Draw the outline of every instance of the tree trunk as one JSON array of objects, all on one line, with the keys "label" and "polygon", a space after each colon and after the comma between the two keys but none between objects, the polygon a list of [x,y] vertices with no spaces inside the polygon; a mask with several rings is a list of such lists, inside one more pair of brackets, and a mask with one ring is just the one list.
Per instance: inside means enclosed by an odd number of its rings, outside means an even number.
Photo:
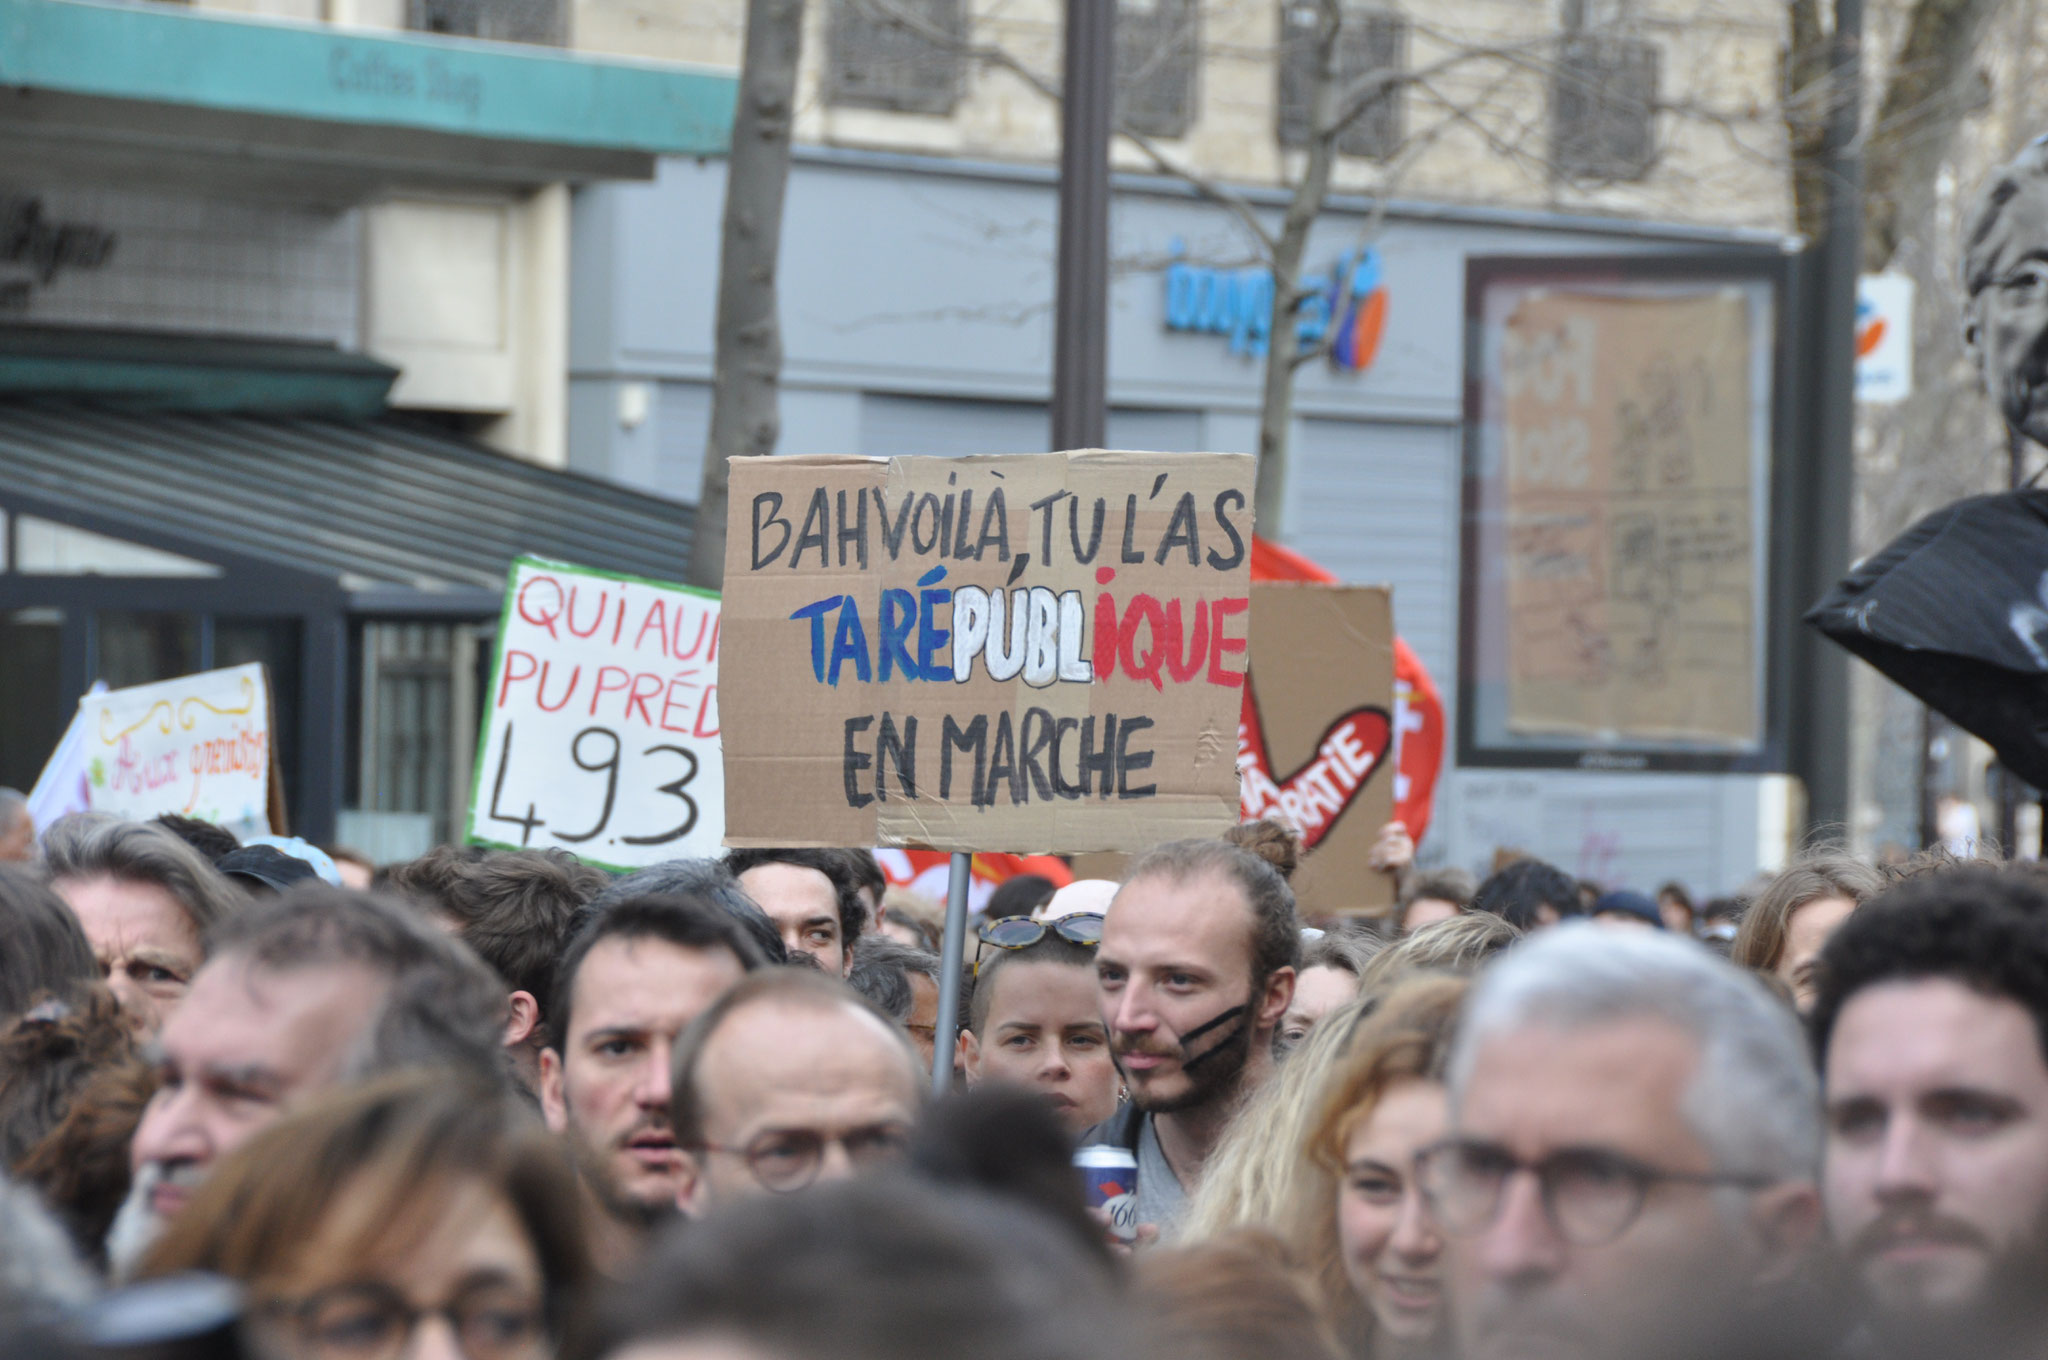
[{"label": "tree trunk", "polygon": [[1310,232],[1327,199],[1338,137],[1342,131],[1339,118],[1339,70],[1340,0],[1318,0],[1315,62],[1310,91],[1306,166],[1289,204],[1272,260],[1272,305],[1263,385],[1255,491],[1255,521],[1260,535],[1277,541],[1283,533],[1295,372],[1299,355],[1296,329],[1302,272]]},{"label": "tree trunk", "polygon": [[1917,0],[1866,146],[1866,218],[1862,241],[1864,270],[1879,271],[1889,262],[1903,239],[1931,218],[1937,177],[1968,106],[1981,39],[2004,0]]},{"label": "tree trunk", "polygon": [[803,0],[748,0],[745,45],[728,168],[719,269],[712,410],[687,581],[716,590],[723,584],[729,458],[773,454],[779,433],[778,394],[782,358],[776,279],[804,13]]},{"label": "tree trunk", "polygon": [[[1968,104],[1965,96],[1985,30],[2005,0],[1914,0],[1864,151],[1866,203],[1862,266],[1866,271],[1883,270],[1905,238],[1929,220],[1936,180]],[[1822,25],[1822,0],[1789,0],[1784,112],[1790,140],[1796,229],[1810,241],[1818,240],[1826,224],[1828,186],[1824,170],[1825,132],[1835,91],[1830,71],[1830,35]]]}]

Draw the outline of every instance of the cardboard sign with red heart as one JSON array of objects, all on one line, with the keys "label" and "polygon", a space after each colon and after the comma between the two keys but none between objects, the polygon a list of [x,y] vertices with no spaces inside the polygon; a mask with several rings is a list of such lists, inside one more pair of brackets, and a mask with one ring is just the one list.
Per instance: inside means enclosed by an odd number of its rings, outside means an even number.
[{"label": "cardboard sign with red heart", "polygon": [[1268,753],[1254,685],[1248,683],[1240,729],[1240,772],[1242,784],[1242,816],[1249,820],[1276,814],[1298,830],[1304,850],[1313,850],[1326,839],[1368,786],[1392,747],[1393,727],[1386,708],[1359,706],[1331,722],[1309,758],[1284,777],[1275,776]]},{"label": "cardboard sign with red heart", "polygon": [[1383,911],[1393,904],[1393,879],[1370,867],[1369,855],[1379,829],[1394,817],[1394,645],[1391,595],[1386,588],[1288,582],[1253,584],[1249,670],[1240,719],[1238,764],[1243,818],[1277,816],[1300,832],[1305,854],[1292,882],[1305,917]]}]

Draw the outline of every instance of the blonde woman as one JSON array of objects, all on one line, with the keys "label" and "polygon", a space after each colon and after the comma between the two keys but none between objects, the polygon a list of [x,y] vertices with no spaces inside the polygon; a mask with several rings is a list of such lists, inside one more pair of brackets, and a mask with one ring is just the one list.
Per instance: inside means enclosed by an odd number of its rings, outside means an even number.
[{"label": "blonde woman", "polygon": [[1292,1051],[1234,1119],[1208,1161],[1180,1240],[1191,1241],[1241,1228],[1270,1228],[1277,1224],[1303,1221],[1328,1202],[1331,1183],[1301,1158],[1272,1156],[1273,1147],[1303,1147],[1320,1112],[1318,1102],[1364,1017],[1403,981],[1422,975],[1469,975],[1522,938],[1522,932],[1495,915],[1474,913],[1426,926],[1378,953],[1365,967],[1356,998],[1328,1013]]},{"label": "blonde woman", "polygon": [[1463,977],[1424,976],[1399,985],[1360,1029],[1351,1048],[1332,1073],[1299,1159],[1319,1166],[1334,1184],[1331,1195],[1312,1216],[1283,1229],[1318,1273],[1332,1317],[1356,1354],[1384,1360],[1439,1354],[1446,1344],[1441,1239],[1413,1175],[1416,1155],[1448,1131],[1448,1109],[1443,1073],[1467,983]]},{"label": "blonde woman", "polygon": [[1356,1355],[1383,1358],[1427,1349],[1441,1332],[1433,1247],[1415,1245],[1419,1199],[1408,1170],[1414,1150],[1443,1132],[1440,1068],[1466,982],[1461,977],[1417,976],[1385,993],[1376,1007],[1364,998],[1331,1013],[1238,1117],[1213,1155],[1181,1238],[1190,1243],[1248,1228],[1269,1229],[1314,1273],[1323,1307]]}]

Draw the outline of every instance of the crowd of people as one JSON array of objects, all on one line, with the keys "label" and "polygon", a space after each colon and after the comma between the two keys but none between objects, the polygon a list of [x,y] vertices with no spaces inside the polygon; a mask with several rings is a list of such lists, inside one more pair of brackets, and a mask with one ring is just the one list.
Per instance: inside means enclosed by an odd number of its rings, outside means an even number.
[{"label": "crowd of people", "polygon": [[1,810],[0,1011],[0,1355],[273,1357],[277,1360],[937,1360],[1577,1358],[2039,1356],[2048,1349],[2048,879],[2038,866],[1932,858],[1883,871],[1836,852],[1812,852],[1735,900],[1600,890],[1535,859],[1506,857],[1487,880],[1413,870],[1398,832],[1383,861],[1403,879],[1393,913],[1304,923],[1289,884],[1298,851],[1284,828],[1265,822],[1136,854],[1118,882],[1011,879],[973,923],[950,1091],[932,1094],[943,976],[935,905],[901,893],[864,851],[749,849],[612,876],[563,853],[445,847],[395,866],[277,838],[246,845],[205,822],[79,814],[23,839]]}]

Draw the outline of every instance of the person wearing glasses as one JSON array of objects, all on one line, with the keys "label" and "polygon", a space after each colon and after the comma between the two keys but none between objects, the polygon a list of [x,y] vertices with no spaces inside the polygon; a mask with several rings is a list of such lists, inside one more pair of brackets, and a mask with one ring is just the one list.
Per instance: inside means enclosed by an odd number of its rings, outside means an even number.
[{"label": "person wearing glasses", "polygon": [[1796,1019],[1760,983],[1685,940],[1569,924],[1527,940],[1478,977],[1448,1063],[1451,1132],[1417,1157],[1416,1176],[1443,1240],[1454,1330],[1463,1360],[1598,1360],[1716,1354],[1714,1339],[1738,1338],[1796,1312],[1785,1296],[1801,1284],[1820,1221],[1818,1179],[1821,1132],[1817,1086]]},{"label": "person wearing glasses", "polygon": [[796,1192],[818,1182],[842,1180],[901,1155],[929,1078],[906,1034],[845,983],[810,970],[780,968],[752,973],[717,1000],[684,1031],[674,1047],[669,1120],[681,1155],[676,1205],[692,1218],[755,1194]]},{"label": "person wearing glasses", "polygon": [[1099,1008],[1132,1099],[1081,1141],[1126,1147],[1137,1160],[1136,1211],[1141,1237],[1149,1225],[1164,1239],[1174,1236],[1207,1161],[1245,1097],[1273,1073],[1273,1040],[1293,996],[1302,943],[1292,890],[1266,860],[1220,839],[1172,841],[1149,850],[1131,866],[1106,915],[1096,961]]},{"label": "person wearing glasses", "polygon": [[2035,871],[1971,866],[1940,871],[1897,885],[1851,916],[1824,948],[1812,1025],[1822,1065],[1827,1117],[1824,1193],[1830,1226],[1868,1315],[1877,1354],[1891,1356],[2048,1354],[2048,1236],[2048,921],[2048,898]]},{"label": "person wearing glasses", "polygon": [[969,1086],[999,1080],[1043,1094],[1076,1136],[1111,1116],[1116,1107],[1119,1082],[1096,994],[1095,954],[1104,921],[1099,913],[1077,912],[1049,922],[1013,917],[991,920],[981,928],[966,1024],[959,1038],[959,1058]]},{"label": "person wearing glasses", "polygon": [[427,1069],[351,1087],[285,1116],[226,1157],[142,1261],[143,1280],[206,1270],[242,1284],[254,1354],[296,1360],[548,1360],[594,1279],[575,1181],[558,1147],[523,1103],[500,1086],[483,1086],[456,1073]]}]

